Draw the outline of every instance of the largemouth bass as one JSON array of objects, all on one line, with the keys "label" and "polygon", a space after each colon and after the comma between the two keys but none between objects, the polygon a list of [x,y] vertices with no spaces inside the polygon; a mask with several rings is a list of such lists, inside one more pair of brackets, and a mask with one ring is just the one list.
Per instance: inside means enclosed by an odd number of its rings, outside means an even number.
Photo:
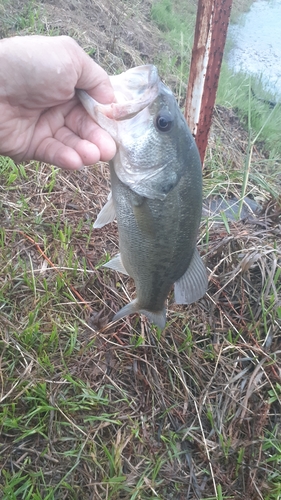
[{"label": "largemouth bass", "polygon": [[115,139],[117,146],[117,152],[110,164],[112,194],[98,216],[94,227],[101,227],[117,218],[120,254],[104,265],[127,274],[133,278],[136,286],[136,298],[114,315],[114,321],[133,313],[143,313],[152,322],[163,329],[166,322],[166,299],[174,283],[174,300],[180,304],[190,304],[203,296],[207,289],[207,277],[206,270],[196,248],[197,235],[202,211],[202,172],[200,158],[195,142],[173,94],[160,79],[153,64],[134,68],[111,78],[117,101],[110,105],[101,105],[83,91],[78,91],[79,98],[91,117]]}]

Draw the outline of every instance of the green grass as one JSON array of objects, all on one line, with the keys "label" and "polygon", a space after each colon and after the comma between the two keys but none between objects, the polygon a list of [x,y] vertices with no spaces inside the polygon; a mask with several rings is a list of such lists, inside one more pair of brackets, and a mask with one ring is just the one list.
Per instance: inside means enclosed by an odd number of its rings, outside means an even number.
[{"label": "green grass", "polygon": [[43,10],[41,5],[35,0],[31,0],[23,2],[20,10],[17,11],[13,16],[8,13],[9,4],[14,3],[9,0],[2,0],[0,3],[0,8],[2,3],[3,8],[2,25],[2,31],[4,32],[4,36],[9,36],[9,32],[10,30],[18,32],[21,31],[26,35],[31,34],[44,34],[45,30],[45,26],[43,20]]},{"label": "green grass", "polygon": [[[272,468],[269,476],[270,486],[270,492],[266,495],[265,500],[276,500],[281,498],[281,476],[280,472],[281,468],[281,448],[280,431],[279,426],[276,426],[272,433],[266,433],[263,445],[263,450],[266,456],[265,463],[267,465],[275,464]],[[280,395],[280,386],[278,389]]]},{"label": "green grass", "polygon": [[151,13],[151,17],[163,34],[165,39],[171,48],[159,54],[154,62],[158,66],[160,73],[164,80],[168,77],[168,82],[173,81],[173,90],[178,96],[179,100],[185,96],[184,85],[189,69],[194,33],[194,28],[196,16],[196,6],[191,3],[187,3],[182,1],[176,3],[171,0],[161,0],[152,4]]},{"label": "green grass", "polygon": [[277,104],[272,110],[268,104],[260,101],[252,94],[252,90],[261,99],[274,101],[275,97],[263,88],[259,79],[242,73],[233,74],[224,62],[221,73],[217,96],[217,102],[229,108],[235,108],[246,129],[251,128],[254,141],[264,142],[264,147],[272,160],[277,159],[280,163],[281,149],[279,137],[279,132],[281,124],[281,117],[280,108]]},{"label": "green grass", "polygon": [[[29,204],[16,210],[13,219],[2,219],[1,244],[1,363],[2,379],[0,421],[2,442],[0,488],[2,499],[68,499],[89,498],[94,493],[96,498],[129,499],[175,498],[186,493],[186,476],[192,478],[192,489],[198,493],[202,475],[207,488],[204,499],[232,499],[231,484],[244,478],[249,467],[256,462],[263,447],[259,473],[267,476],[273,488],[267,500],[277,500],[279,475],[276,471],[280,460],[277,429],[265,420],[260,433],[266,432],[264,440],[257,437],[258,445],[250,454],[247,446],[240,443],[246,429],[241,427],[238,441],[233,440],[233,427],[239,428],[234,413],[241,411],[240,397],[245,397],[247,387],[235,396],[237,382],[245,380],[236,361],[242,348],[244,358],[248,355],[255,369],[264,356],[262,348],[256,348],[254,359],[248,339],[241,349],[243,335],[232,331],[218,350],[212,339],[214,329],[205,322],[203,332],[200,325],[200,310],[170,311],[170,323],[165,335],[149,329],[139,320],[124,330],[110,328],[100,332],[93,327],[84,307],[80,307],[70,288],[73,283],[93,308],[100,307],[108,286],[114,289],[111,273],[96,269],[92,275],[87,252],[95,251],[94,263],[101,261],[104,249],[97,246],[98,234],[89,239],[91,218],[82,220],[71,207],[62,210],[70,196],[83,213],[92,193],[102,181],[95,168],[83,181],[81,174],[66,174],[35,163],[25,168],[10,165],[15,175],[11,179],[6,159],[2,160],[1,178],[3,206],[11,210],[18,198],[29,190]],[[272,305],[271,290],[265,280],[261,316],[264,328],[255,336],[261,347],[271,327],[278,318]],[[263,373],[264,412],[268,403],[279,412],[280,390],[279,384],[270,384]],[[40,249],[57,266],[53,269],[46,265]],[[39,226],[33,217],[46,206]],[[211,229],[208,251],[212,248],[214,234]],[[39,248],[23,236],[28,235],[39,244]],[[230,479],[227,488],[222,479],[225,474]],[[272,281],[278,286],[278,269]],[[49,179],[54,179],[52,190],[48,189]],[[122,341],[121,346],[113,336],[115,332]],[[256,312],[253,304],[252,320],[254,325]],[[272,367],[278,362],[273,352]],[[190,475],[190,466],[199,473]],[[91,215],[91,203],[86,212]],[[81,254],[81,246],[88,250]],[[58,192],[62,197],[58,205]],[[106,199],[105,191],[100,196]]]}]

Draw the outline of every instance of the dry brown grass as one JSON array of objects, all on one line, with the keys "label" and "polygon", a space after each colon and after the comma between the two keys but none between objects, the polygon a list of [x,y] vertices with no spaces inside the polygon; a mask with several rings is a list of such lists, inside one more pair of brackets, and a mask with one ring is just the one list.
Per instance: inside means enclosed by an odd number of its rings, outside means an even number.
[{"label": "dry brown grass", "polygon": [[[162,335],[149,327],[144,317],[133,316],[113,325],[108,323],[114,312],[135,294],[132,280],[95,266],[104,261],[106,252],[114,254],[117,248],[117,232],[115,223],[101,230],[91,230],[92,223],[109,190],[107,165],[98,166],[73,174],[57,171],[55,183],[49,194],[51,172],[49,166],[30,164],[25,167],[26,178],[18,178],[8,188],[3,177],[1,224],[4,236],[1,269],[2,398],[9,424],[2,420],[2,470],[43,475],[46,489],[40,485],[41,493],[55,487],[54,498],[207,498],[215,496],[220,484],[224,498],[264,498],[269,487],[268,478],[273,470],[267,461],[268,452],[262,448],[270,432],[279,440],[280,400],[276,384],[280,381],[280,222],[265,212],[252,222],[229,222],[229,234],[224,224],[209,223],[207,244],[203,222],[200,248],[210,271],[210,286],[207,294],[199,303],[189,307],[174,306],[171,296],[169,303],[168,324]],[[10,429],[12,408],[18,425]],[[276,395],[276,401],[269,403],[269,392]],[[83,302],[73,292],[78,291]]]}]

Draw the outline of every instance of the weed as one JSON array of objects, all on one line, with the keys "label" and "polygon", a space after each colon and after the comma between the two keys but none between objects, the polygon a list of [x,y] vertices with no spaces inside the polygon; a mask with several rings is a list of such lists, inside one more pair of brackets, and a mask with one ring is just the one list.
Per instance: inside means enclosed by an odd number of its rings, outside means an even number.
[{"label": "weed", "polygon": [[[251,129],[252,139],[255,143],[264,141],[264,146],[269,152],[271,158],[280,161],[281,150],[279,145],[278,136],[278,132],[281,118],[276,105],[272,110],[266,103],[267,100],[274,100],[273,96],[263,88],[259,78],[247,75],[242,72],[234,75],[227,66],[226,60],[224,61],[222,67],[217,95],[217,103],[228,107],[235,108],[242,122],[246,128]],[[255,94],[266,101],[259,100],[252,94],[252,89],[255,89]]]},{"label": "weed", "polygon": [[193,31],[195,22],[196,10],[194,6],[185,2],[181,1],[176,4],[170,0],[161,0],[152,4],[151,13],[152,18],[158,26],[160,30],[164,32],[166,39],[172,50],[159,55],[155,62],[159,68],[160,73],[165,80],[165,75],[173,75],[176,79],[176,87],[173,89],[178,96],[179,104],[184,96],[185,83],[189,72],[189,64],[191,56],[191,51],[193,40]]}]

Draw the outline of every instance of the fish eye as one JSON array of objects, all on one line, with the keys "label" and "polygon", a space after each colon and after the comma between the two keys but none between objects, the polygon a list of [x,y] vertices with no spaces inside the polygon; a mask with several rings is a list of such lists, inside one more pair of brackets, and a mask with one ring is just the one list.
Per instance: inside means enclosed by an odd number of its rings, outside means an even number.
[{"label": "fish eye", "polygon": [[171,115],[168,111],[162,111],[157,115],[156,120],[156,126],[158,130],[162,132],[166,132],[170,131],[173,125],[173,121],[174,121]]}]

